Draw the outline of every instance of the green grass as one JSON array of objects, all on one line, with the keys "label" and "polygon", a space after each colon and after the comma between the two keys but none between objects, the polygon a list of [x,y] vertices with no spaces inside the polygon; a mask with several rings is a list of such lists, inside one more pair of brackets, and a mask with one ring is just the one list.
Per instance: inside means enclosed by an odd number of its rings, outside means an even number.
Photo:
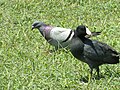
[{"label": "green grass", "polygon": [[101,75],[105,77],[98,80],[94,79],[88,83],[84,83],[79,80],[89,75],[89,67],[84,63],[74,58],[70,52],[65,52],[61,50],[51,54],[46,51],[54,47],[50,46],[40,34],[38,30],[31,31],[31,24],[36,20],[40,20],[52,25],[57,26],[68,28],[72,28],[75,29],[78,25],[83,24],[88,26],[91,31],[102,31],[101,36],[91,38],[104,42],[113,47],[119,52],[120,52],[120,0],[0,0],[0,90],[120,90],[120,64],[112,65],[104,65],[100,67]]}]

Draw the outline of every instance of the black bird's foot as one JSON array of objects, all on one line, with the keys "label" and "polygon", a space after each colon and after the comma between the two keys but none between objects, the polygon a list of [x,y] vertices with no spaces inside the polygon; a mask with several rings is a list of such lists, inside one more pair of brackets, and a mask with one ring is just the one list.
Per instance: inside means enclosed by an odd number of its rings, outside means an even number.
[{"label": "black bird's foot", "polygon": [[88,77],[86,76],[81,78],[80,77],[80,82],[88,83]]},{"label": "black bird's foot", "polygon": [[100,80],[102,78],[106,78],[102,75],[97,76],[95,78],[96,80]]},{"label": "black bird's foot", "polygon": [[50,50],[47,52],[52,53],[56,52],[54,51],[56,50]]}]

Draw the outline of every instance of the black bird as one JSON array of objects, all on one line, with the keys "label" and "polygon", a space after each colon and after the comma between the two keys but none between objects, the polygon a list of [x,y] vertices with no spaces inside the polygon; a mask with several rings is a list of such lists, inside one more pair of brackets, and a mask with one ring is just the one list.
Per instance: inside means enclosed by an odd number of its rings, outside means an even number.
[{"label": "black bird", "polygon": [[71,41],[70,50],[73,56],[78,59],[88,64],[90,68],[91,77],[92,77],[92,73],[94,68],[96,69],[98,77],[99,77],[99,66],[103,64],[115,64],[119,63],[119,55],[117,51],[113,49],[109,46],[106,44],[95,40],[91,40],[85,37],[85,35],[87,35],[86,31],[86,27],[81,25],[82,26],[79,26],[76,28],[75,33]]},{"label": "black bird", "polygon": [[[68,29],[60,27],[56,27],[49,25],[46,24],[40,21],[35,21],[32,25],[32,29],[33,29],[37,28],[45,39],[47,40],[47,42],[54,46],[55,46],[56,51],[58,48],[62,48],[69,47],[69,45],[74,34],[74,30],[70,29]],[[87,35],[89,36],[85,36],[88,38],[92,36],[100,35],[101,32],[92,32],[92,34],[91,36]],[[89,30],[86,26],[86,30],[88,30],[89,32]]]}]

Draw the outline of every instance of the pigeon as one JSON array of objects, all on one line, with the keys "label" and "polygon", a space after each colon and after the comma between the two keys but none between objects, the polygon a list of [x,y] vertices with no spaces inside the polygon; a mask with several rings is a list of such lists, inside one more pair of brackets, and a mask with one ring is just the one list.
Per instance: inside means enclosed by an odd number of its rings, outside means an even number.
[{"label": "pigeon", "polygon": [[77,27],[75,31],[75,33],[71,41],[70,47],[70,51],[74,57],[81,61],[86,63],[88,64],[90,68],[90,73],[92,78],[92,75],[93,69],[96,69],[97,73],[97,77],[99,78],[99,66],[103,64],[115,64],[119,63],[119,53],[115,50],[106,44],[96,40],[92,40],[88,38],[85,37],[86,34],[87,36],[87,31],[85,26],[83,25],[81,25]]},{"label": "pigeon", "polygon": [[[60,27],[56,27],[49,25],[46,24],[40,21],[35,21],[32,25],[32,30],[36,28],[37,28],[42,35],[47,41],[47,42],[55,47],[55,50],[58,50],[60,48],[65,48],[69,47],[71,40],[74,35],[74,30]],[[101,32],[92,32],[92,35],[91,34],[91,31],[90,34],[91,36],[89,36],[89,35],[85,37],[89,37],[87,38],[91,37],[93,35],[93,36],[100,35]],[[89,32],[89,30],[86,26],[86,30],[88,30]]]}]

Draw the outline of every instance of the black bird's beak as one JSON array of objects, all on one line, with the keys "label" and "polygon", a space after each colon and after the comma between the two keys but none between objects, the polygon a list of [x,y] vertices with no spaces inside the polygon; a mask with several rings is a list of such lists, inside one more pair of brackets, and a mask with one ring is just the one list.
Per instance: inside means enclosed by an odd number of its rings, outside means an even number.
[{"label": "black bird's beak", "polygon": [[101,32],[92,32],[91,31],[92,35],[87,35],[84,37],[89,38],[93,36],[97,36],[101,34]]},{"label": "black bird's beak", "polygon": [[101,32],[92,32],[92,36],[96,36],[101,34]]},{"label": "black bird's beak", "polygon": [[91,31],[87,28],[86,29],[86,34],[90,36],[92,35]]},{"label": "black bird's beak", "polygon": [[32,26],[32,31],[34,28],[34,26]]}]

